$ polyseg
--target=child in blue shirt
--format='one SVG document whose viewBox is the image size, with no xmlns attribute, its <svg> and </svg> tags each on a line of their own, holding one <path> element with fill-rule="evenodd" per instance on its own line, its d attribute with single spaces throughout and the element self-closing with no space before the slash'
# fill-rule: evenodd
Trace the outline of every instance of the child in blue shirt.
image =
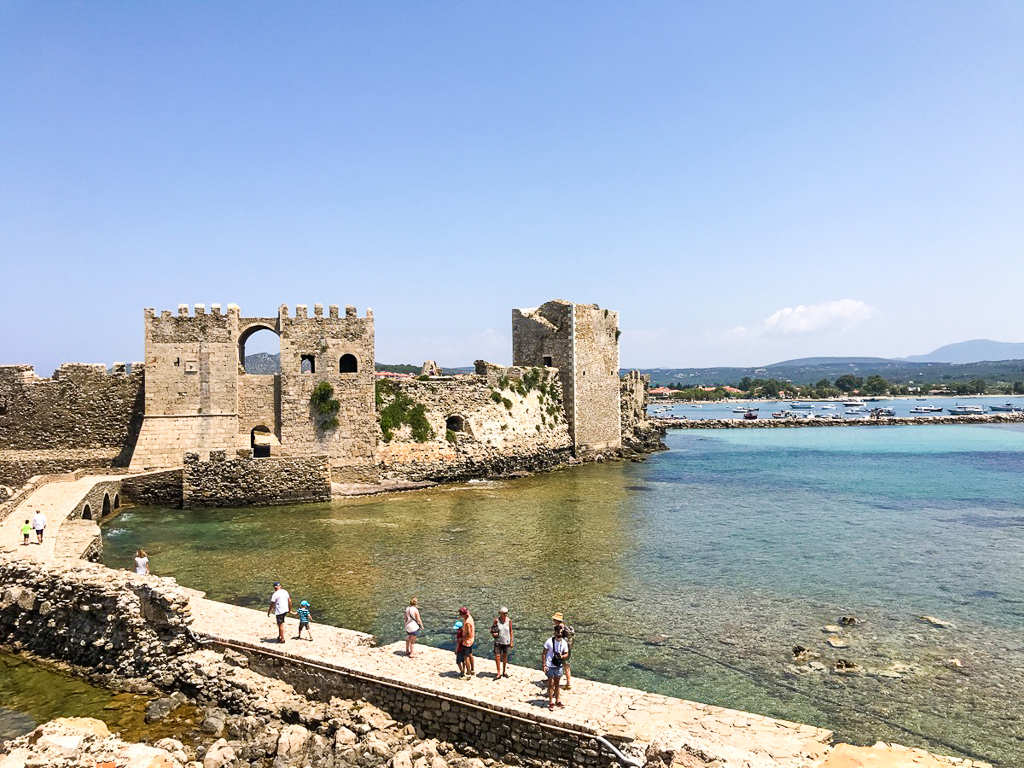
<svg viewBox="0 0 1024 768">
<path fill-rule="evenodd" d="M 299 605 L 297 612 L 299 622 L 297 639 L 301 639 L 304 627 L 307 632 L 309 641 L 313 640 L 310 627 L 311 618 L 310 603 L 306 600 L 302 600 Z"/>
</svg>

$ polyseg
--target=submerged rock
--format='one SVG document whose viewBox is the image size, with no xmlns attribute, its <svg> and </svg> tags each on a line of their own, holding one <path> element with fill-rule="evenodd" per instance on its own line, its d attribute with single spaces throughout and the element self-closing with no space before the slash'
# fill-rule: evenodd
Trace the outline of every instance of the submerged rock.
<svg viewBox="0 0 1024 768">
<path fill-rule="evenodd" d="M 863 623 L 863 620 L 857 617 L 852 615 L 842 616 L 838 619 L 840 624 L 846 626 L 854 626 L 858 624 Z"/>
<path fill-rule="evenodd" d="M 831 635 L 826 639 L 826 643 L 831 647 L 836 648 L 843 648 L 848 647 L 848 643 L 840 637 L 835 635 Z"/>
<path fill-rule="evenodd" d="M 925 615 L 924 615 L 919 618 L 925 622 L 937 627 L 944 628 L 951 628 L 955 625 L 952 622 L 934 617 Z"/>
</svg>

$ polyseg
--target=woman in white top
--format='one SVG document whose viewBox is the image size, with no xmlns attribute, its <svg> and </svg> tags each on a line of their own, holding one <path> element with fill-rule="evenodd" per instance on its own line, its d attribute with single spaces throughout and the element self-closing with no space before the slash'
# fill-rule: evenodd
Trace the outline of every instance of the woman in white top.
<svg viewBox="0 0 1024 768">
<path fill-rule="evenodd" d="M 145 551 L 141 548 L 137 550 L 135 561 L 135 573 L 141 575 L 146 575 L 150 573 L 149 568 L 149 559 Z"/>
<path fill-rule="evenodd" d="M 422 629 L 422 622 L 420 613 L 418 607 L 418 598 L 412 597 L 409 605 L 405 610 L 405 630 L 407 634 L 406 641 L 407 657 L 413 657 L 413 647 L 419 634 Z"/>
<path fill-rule="evenodd" d="M 563 670 L 563 663 L 569 652 L 569 648 L 563 628 L 559 625 L 555 625 L 553 635 L 544 643 L 541 660 L 543 669 L 547 680 L 547 692 L 549 704 L 549 710 L 565 706 L 560 701 L 560 683 Z"/>
</svg>

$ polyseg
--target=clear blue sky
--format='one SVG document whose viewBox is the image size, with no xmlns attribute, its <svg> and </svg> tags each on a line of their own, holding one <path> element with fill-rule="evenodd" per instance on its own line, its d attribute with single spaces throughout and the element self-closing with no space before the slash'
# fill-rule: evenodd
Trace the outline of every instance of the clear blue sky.
<svg viewBox="0 0 1024 768">
<path fill-rule="evenodd" d="M 905 356 L 969 338 L 1024 342 L 1024 2 L 641 2 L 65 3 L 10 0 L 0 5 L 0 253 L 4 288 L 0 364 L 31 363 L 45 376 L 59 363 L 142 359 L 142 308 L 175 309 L 179 303 L 238 303 L 246 315 L 271 315 L 279 304 L 339 303 L 374 308 L 378 362 L 466 364 L 479 357 L 509 363 L 511 310 L 558 297 L 619 310 L 623 366 L 758 365 L 811 354 Z"/>
</svg>

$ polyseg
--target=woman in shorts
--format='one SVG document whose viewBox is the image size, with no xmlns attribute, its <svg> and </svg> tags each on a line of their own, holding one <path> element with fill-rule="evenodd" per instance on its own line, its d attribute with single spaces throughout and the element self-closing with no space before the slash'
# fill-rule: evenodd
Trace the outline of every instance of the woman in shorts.
<svg viewBox="0 0 1024 768">
<path fill-rule="evenodd" d="M 413 657 L 413 647 L 419 634 L 422 629 L 422 622 L 420 613 L 418 607 L 418 601 L 417 597 L 413 597 L 410 601 L 409 605 L 405 610 L 405 630 L 407 634 L 406 641 L 407 657 Z"/>
<path fill-rule="evenodd" d="M 545 641 L 542 652 L 542 665 L 547 683 L 548 707 L 552 710 L 558 707 L 565 707 L 560 701 L 560 686 L 563 662 L 569 651 L 567 642 L 564 638 L 564 632 L 561 626 L 555 626 L 552 637 Z"/>
</svg>

